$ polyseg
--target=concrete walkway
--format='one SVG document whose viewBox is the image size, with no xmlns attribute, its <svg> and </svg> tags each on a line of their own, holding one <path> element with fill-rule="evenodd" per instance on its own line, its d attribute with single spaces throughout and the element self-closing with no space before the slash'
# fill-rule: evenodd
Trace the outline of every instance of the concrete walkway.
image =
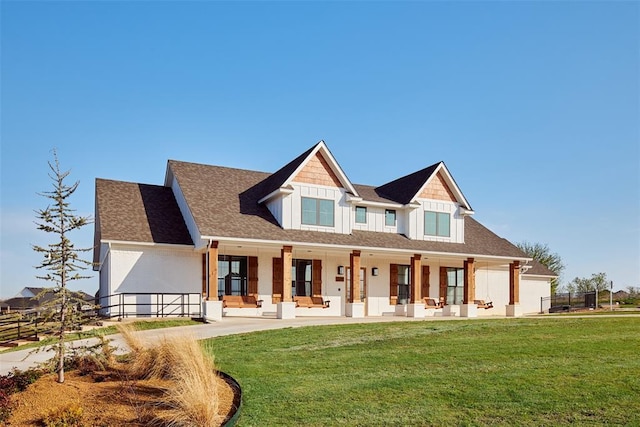
<svg viewBox="0 0 640 427">
<path fill-rule="evenodd" d="M 300 317 L 293 319 L 280 319 L 265 317 L 224 317 L 221 321 L 213 323 L 141 331 L 137 332 L 143 341 L 155 341 L 164 337 L 187 335 L 199 340 L 213 337 L 267 330 L 309 326 L 365 323 L 450 320 L 461 319 L 450 317 L 432 317 L 427 319 L 415 319 L 404 317 L 387 316 L 389 317 L 350 318 L 344 317 Z M 0 375 L 5 375 L 14 368 L 25 370 L 36 366 L 52 358 L 54 354 L 51 350 L 47 351 L 32 348 L 28 349 L 0 353 Z M 117 354 L 127 353 L 128 349 L 120 334 L 115 334 L 107 336 L 113 346 L 117 347 Z M 68 343 L 72 347 L 79 347 L 99 343 L 97 338 L 78 340 Z"/>
<path fill-rule="evenodd" d="M 472 319 L 456 317 L 431 317 L 418 319 L 398 316 L 383 316 L 381 317 L 351 318 L 347 317 L 300 317 L 293 319 L 279 319 L 267 317 L 224 317 L 221 321 L 213 323 L 142 331 L 136 332 L 145 341 L 155 341 L 164 337 L 187 335 L 199 340 L 213 337 L 267 330 L 309 326 L 368 323 L 421 321 L 425 322 L 453 320 L 481 320 L 506 318 L 501 316 L 484 316 Z M 47 352 L 36 349 L 20 350 L 0 353 L 0 375 L 5 375 L 14 368 L 26 370 L 48 360 L 54 356 L 52 351 Z M 614 315 L 554 316 L 543 315 L 539 316 L 532 315 L 527 317 L 566 319 L 576 318 L 627 317 L 640 317 L 640 315 Z M 116 353 L 122 354 L 127 352 L 128 348 L 119 334 L 108 335 L 113 346 L 118 347 Z M 98 343 L 96 338 L 73 341 L 69 345 L 75 347 L 90 345 Z"/>
</svg>

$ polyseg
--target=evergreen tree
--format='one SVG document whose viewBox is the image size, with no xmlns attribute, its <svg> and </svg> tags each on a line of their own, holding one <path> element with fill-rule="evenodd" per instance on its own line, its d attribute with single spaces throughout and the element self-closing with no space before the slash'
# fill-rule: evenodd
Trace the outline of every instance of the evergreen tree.
<svg viewBox="0 0 640 427">
<path fill-rule="evenodd" d="M 35 251 L 43 254 L 43 262 L 35 268 L 45 270 L 45 274 L 36 277 L 53 283 L 52 287 L 46 289 L 39 297 L 48 292 L 54 292 L 55 298 L 43 304 L 44 313 L 47 320 L 53 322 L 56 333 L 56 342 L 53 346 L 56 352 L 56 360 L 59 384 L 64 382 L 65 332 L 77 323 L 78 309 L 81 300 L 76 293 L 69 290 L 67 286 L 70 281 L 89 278 L 80 274 L 80 270 L 86 269 L 92 263 L 80 258 L 80 253 L 89 251 L 93 248 L 79 249 L 75 248 L 69 237 L 69 233 L 93 222 L 90 217 L 77 216 L 71 208 L 68 201 L 79 185 L 79 180 L 68 186 L 65 181 L 71 171 L 61 171 L 56 151 L 53 150 L 54 161 L 48 163 L 50 169 L 49 176 L 53 182 L 53 190 L 38 194 L 50 200 L 50 204 L 44 209 L 36 210 L 36 220 L 37 229 L 54 235 L 53 242 L 45 246 L 31 245 Z"/>
</svg>

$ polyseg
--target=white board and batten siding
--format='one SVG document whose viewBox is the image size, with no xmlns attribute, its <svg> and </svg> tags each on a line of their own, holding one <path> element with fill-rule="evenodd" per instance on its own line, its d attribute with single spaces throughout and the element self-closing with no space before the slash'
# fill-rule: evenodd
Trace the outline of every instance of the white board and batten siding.
<svg viewBox="0 0 640 427">
<path fill-rule="evenodd" d="M 455 203 L 437 200 L 427 200 L 423 199 L 419 201 L 422 207 L 412 210 L 409 214 L 409 226 L 407 231 L 410 238 L 416 240 L 423 240 L 457 243 L 464 243 L 464 219 L 459 213 L 459 204 Z M 450 237 L 429 236 L 425 235 L 424 221 L 425 211 L 450 213 Z"/>
<path fill-rule="evenodd" d="M 118 245 L 113 244 L 104 268 L 108 268 L 108 274 L 101 274 L 101 278 L 105 276 L 105 283 L 101 283 L 101 295 L 108 295 L 129 293 L 134 294 L 143 294 L 150 293 L 157 294 L 168 293 L 193 294 L 192 301 L 197 298 L 201 290 L 201 254 L 194 252 L 192 248 L 174 248 L 147 246 Z M 150 315 L 160 308 L 154 305 L 154 297 L 143 295 L 126 296 L 123 300 L 118 297 L 112 297 L 107 304 L 112 306 L 120 301 L 130 304 L 125 307 L 125 313 L 129 315 Z M 110 309 L 111 315 L 118 314 L 118 308 L 114 307 Z M 151 305 L 135 307 L 134 303 Z"/>
<path fill-rule="evenodd" d="M 345 190 L 341 188 L 323 186 L 308 184 L 302 185 L 294 182 L 293 186 L 294 190 L 292 194 L 285 196 L 278 197 L 267 203 L 267 207 L 276 219 L 284 229 L 290 229 L 305 230 L 346 234 L 351 234 L 351 205 L 346 202 Z M 330 200 L 334 200 L 334 226 L 332 227 L 302 224 L 302 197 Z"/>
</svg>

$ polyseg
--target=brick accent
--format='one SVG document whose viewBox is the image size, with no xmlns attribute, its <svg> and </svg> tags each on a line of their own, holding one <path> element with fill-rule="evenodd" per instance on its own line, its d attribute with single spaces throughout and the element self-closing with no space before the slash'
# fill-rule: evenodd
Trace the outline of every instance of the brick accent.
<svg viewBox="0 0 640 427">
<path fill-rule="evenodd" d="M 307 183 L 342 188 L 342 185 L 336 174 L 332 170 L 328 163 L 320 153 L 317 153 L 313 158 L 309 159 L 307 163 L 301 171 L 294 177 L 293 181 L 301 183 Z"/>
<path fill-rule="evenodd" d="M 420 194 L 418 198 L 431 199 L 442 200 L 455 202 L 456 198 L 455 197 L 447 185 L 441 173 L 439 171 L 437 174 L 431 181 L 423 190 Z"/>
</svg>

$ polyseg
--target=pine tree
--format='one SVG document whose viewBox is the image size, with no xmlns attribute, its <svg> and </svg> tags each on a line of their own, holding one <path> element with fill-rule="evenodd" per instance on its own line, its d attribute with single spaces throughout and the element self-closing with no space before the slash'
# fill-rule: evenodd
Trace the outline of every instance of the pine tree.
<svg viewBox="0 0 640 427">
<path fill-rule="evenodd" d="M 56 341 L 54 345 L 59 383 L 64 383 L 65 333 L 77 320 L 78 313 L 76 309 L 81 300 L 75 292 L 69 290 L 67 286 L 70 281 L 89 278 L 80 274 L 80 270 L 86 269 L 92 263 L 80 258 L 80 253 L 89 251 L 93 248 L 77 249 L 69 238 L 69 233 L 93 222 L 90 217 L 76 216 L 70 206 L 68 200 L 78 187 L 79 181 L 71 185 L 64 183 L 71 171 L 61 171 L 56 151 L 52 150 L 54 161 L 48 163 L 50 169 L 49 176 L 53 182 L 53 190 L 38 194 L 50 200 L 50 204 L 44 209 L 36 210 L 36 220 L 37 229 L 45 232 L 54 234 L 53 242 L 45 246 L 32 245 L 34 251 L 44 254 L 42 263 L 35 268 L 45 270 L 46 274 L 36 276 L 37 278 L 53 282 L 54 286 L 46 289 L 39 297 L 48 292 L 53 292 L 55 297 L 42 305 L 46 319 L 53 322 L 56 333 Z"/>
</svg>

